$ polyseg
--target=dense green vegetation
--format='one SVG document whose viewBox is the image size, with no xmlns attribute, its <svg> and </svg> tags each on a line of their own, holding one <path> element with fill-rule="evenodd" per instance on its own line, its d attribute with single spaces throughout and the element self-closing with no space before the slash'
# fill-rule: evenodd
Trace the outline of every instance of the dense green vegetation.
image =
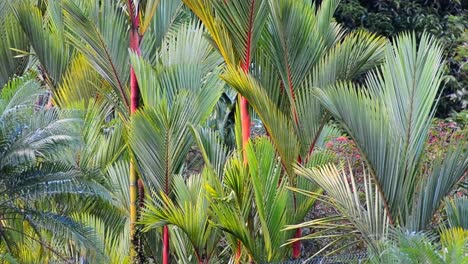
<svg viewBox="0 0 468 264">
<path fill-rule="evenodd" d="M 467 188 L 468 152 L 467 129 L 462 112 L 450 121 L 435 120 L 436 110 L 444 117 L 450 110 L 462 110 L 464 98 L 458 98 L 457 106 L 448 106 L 444 95 L 438 108 L 439 95 L 460 90 L 467 81 L 464 65 L 465 7 L 451 0 L 441 7 L 435 1 L 425 5 L 416 1 L 377 2 L 328 0 L 313 2 L 306 0 L 100 0 L 10 0 L 0 3 L 0 263 L 270 263 L 360 251 L 366 254 L 368 263 L 468 263 L 468 211 Z M 312 251 L 306 249 L 309 242 L 320 246 Z M 395 10 L 408 10 L 397 17 Z M 448 78 L 449 89 L 441 90 Z M 439 26 L 450 30 L 442 34 Z M 319 208 L 329 208 L 323 215 Z"/>
<path fill-rule="evenodd" d="M 446 117 L 459 111 L 467 109 L 468 101 L 468 63 L 468 2 L 456 0 L 399 0 L 391 1 L 369 0 L 347 0 L 341 2 L 335 14 L 336 19 L 347 28 L 354 29 L 363 27 L 371 31 L 388 37 L 392 37 L 401 32 L 407 31 L 423 32 L 428 32 L 436 37 L 444 47 L 444 55 L 447 61 L 445 70 L 449 81 L 439 88 L 442 92 L 436 115 L 440 117 Z"/>
</svg>

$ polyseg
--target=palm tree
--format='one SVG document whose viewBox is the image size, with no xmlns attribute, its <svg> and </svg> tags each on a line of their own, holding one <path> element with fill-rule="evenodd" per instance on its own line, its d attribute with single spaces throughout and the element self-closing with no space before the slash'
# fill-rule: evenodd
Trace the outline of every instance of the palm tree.
<svg viewBox="0 0 468 264">
<path fill-rule="evenodd" d="M 439 87 L 443 79 L 442 49 L 434 39 L 424 34 L 418 42 L 414 34 L 405 33 L 400 35 L 394 40 L 394 44 L 388 44 L 385 50 L 385 62 L 381 68 L 369 74 L 363 87 L 348 83 L 342 82 L 326 89 L 315 89 L 316 94 L 324 106 L 342 125 L 350 137 L 355 141 L 363 156 L 369 171 L 369 187 L 365 190 L 366 195 L 379 202 L 369 203 L 370 199 L 363 201 L 353 197 L 356 190 L 350 191 L 345 173 L 335 168 L 308 169 L 298 166 L 296 172 L 315 181 L 326 190 L 331 198 L 340 202 L 340 211 L 366 239 L 367 244 L 378 252 L 379 239 L 387 237 L 386 232 L 389 226 L 404 228 L 414 232 L 422 231 L 426 228 L 442 200 L 465 174 L 468 168 L 468 154 L 465 142 L 460 142 L 435 160 L 428 169 L 423 169 L 423 159 L 430 121 L 433 116 L 434 102 Z M 339 193 L 333 189 L 349 190 Z M 364 216 L 356 217 L 356 212 Z"/>
<path fill-rule="evenodd" d="M 125 119 L 136 111 L 140 103 L 139 89 L 134 70 L 130 65 L 127 49 L 129 44 L 130 51 L 138 55 L 142 55 L 153 60 L 154 54 L 160 47 L 165 34 L 172 25 L 178 23 L 180 17 L 181 3 L 177 1 L 134 1 L 128 0 L 126 9 L 113 1 L 104 1 L 99 4 L 91 4 L 84 1 L 77 4 L 70 1 L 64 1 L 64 25 L 74 34 L 68 34 L 67 37 L 73 46 L 80 51 L 87 60 L 77 67 L 85 68 L 87 62 L 91 63 L 95 69 L 110 85 L 111 90 L 101 88 L 101 92 Z M 137 219 L 137 185 L 141 186 L 141 182 L 137 184 L 137 167 L 131 160 L 130 177 L 130 230 L 132 241 L 136 244 L 135 233 L 135 223 Z M 93 17 L 93 13 L 87 10 L 102 11 L 98 17 Z M 168 246 L 163 252 L 163 257 L 168 258 Z M 144 198 L 143 189 L 140 187 L 140 199 Z M 130 93 L 126 87 L 126 81 L 130 81 Z M 163 235 L 167 242 L 167 229 Z M 156 13 L 157 19 L 152 19 Z M 125 20 L 128 14 L 129 21 Z M 146 32 L 148 37 L 144 38 Z"/>
<path fill-rule="evenodd" d="M 265 0 L 255 0 L 251 1 L 245 0 L 224 1 L 220 0 L 182 0 L 188 6 L 203 23 L 207 29 L 216 47 L 224 59 L 227 65 L 234 67 L 239 66 L 244 73 L 248 73 L 251 67 L 252 59 L 255 52 L 262 33 L 267 16 L 267 5 Z M 241 113 L 242 135 L 243 147 L 245 147 L 250 136 L 250 129 L 251 123 L 247 100 L 241 95 L 238 100 Z"/>
<path fill-rule="evenodd" d="M 266 137 L 259 138 L 253 142 L 249 141 L 244 152 L 237 152 L 230 155 L 214 132 L 204 129 L 194 129 L 193 131 L 206 162 L 206 166 L 201 175 L 193 175 L 185 182 L 181 177 L 177 177 L 174 183 L 176 202 L 172 201 L 166 194 L 161 193 L 153 204 L 147 206 L 142 218 L 147 230 L 166 224 L 173 225 L 187 236 L 191 244 L 198 263 L 215 263 L 220 260 L 214 258 L 216 251 L 216 245 L 219 241 L 223 232 L 232 253 L 230 261 L 244 261 L 267 262 L 284 260 L 288 254 L 289 248 L 283 246 L 292 235 L 291 231 L 287 232 L 282 231 L 286 224 L 294 219 L 291 209 L 293 204 L 292 193 L 287 190 L 288 184 L 287 179 L 278 184 L 279 180 L 284 173 L 281 169 L 280 163 L 274 147 Z M 238 257 L 238 245 L 237 241 L 241 241 L 245 253 Z M 238 144 L 242 144 L 241 135 L 241 126 L 237 125 Z M 243 166 L 244 161 L 243 154 L 247 154 L 248 168 Z M 228 259 L 220 259 L 221 263 L 229 261 Z M 190 259 L 180 260 L 188 263 Z"/>
<path fill-rule="evenodd" d="M 185 234 L 193 247 L 194 254 L 190 251 L 179 254 L 179 262 L 190 263 L 192 259 L 196 259 L 199 264 L 208 263 L 213 263 L 217 253 L 216 248 L 220 238 L 220 233 L 208 222 L 211 220 L 208 213 L 209 205 L 203 185 L 204 181 L 201 175 L 193 175 L 185 182 L 182 176 L 178 175 L 173 178 L 173 190 L 175 201 L 163 192 L 156 196 L 157 200 L 152 204 L 147 204 L 142 215 L 142 223 L 146 225 L 147 230 L 169 225 L 174 225 Z M 178 244 L 177 248 L 183 247 Z M 172 230 L 176 234 L 176 230 Z"/>
<path fill-rule="evenodd" d="M 265 23 L 267 16 L 267 2 L 264 0 L 255 0 L 251 1 L 245 0 L 224 1 L 220 0 L 184 0 L 185 5 L 188 6 L 203 23 L 207 29 L 217 49 L 223 57 L 226 64 L 232 67 L 240 67 L 244 73 L 248 73 L 251 69 L 252 59 L 256 51 Z M 251 121 L 249 112 L 248 101 L 241 95 L 238 99 L 238 105 L 240 109 L 240 121 L 242 125 L 242 148 L 245 149 L 250 136 Z M 239 260 L 242 248 L 239 242 L 237 255 Z M 244 163 L 248 161 L 244 154 Z"/>
<path fill-rule="evenodd" d="M 68 246 L 89 250 L 99 260 L 106 258 L 97 244 L 92 230 L 73 220 L 67 206 L 67 200 L 76 197 L 99 197 L 110 201 L 110 197 L 104 187 L 90 178 L 87 172 L 74 166 L 71 149 L 79 142 L 76 128 L 78 119 L 60 112 L 56 109 L 44 110 L 44 105 L 38 105 L 37 101 L 42 92 L 39 85 L 34 79 L 34 75 L 30 74 L 11 80 L 2 90 L 0 97 L 0 139 L 2 151 L 0 155 L 0 189 L 2 194 L 0 198 L 0 223 L 1 251 L 20 262 L 28 261 L 27 257 L 34 256 L 34 262 L 44 257 L 64 261 L 69 261 L 66 253 L 59 244 L 68 244 L 71 238 L 74 242 Z M 38 252 L 27 252 L 23 250 L 28 247 L 37 248 Z"/>
<path fill-rule="evenodd" d="M 407 227 L 418 232 L 426 227 L 439 203 L 466 172 L 468 164 L 468 155 L 465 144 L 460 144 L 454 149 L 449 149 L 445 156 L 439 157 L 427 173 L 427 178 L 421 168 L 430 122 L 433 115 L 433 103 L 443 79 L 442 48 L 430 37 L 424 34 L 418 43 L 414 34 L 401 34 L 396 40 L 393 46 L 387 45 L 385 54 L 386 61 L 380 70 L 368 75 L 365 88 L 359 89 L 353 85 L 342 83 L 328 89 L 317 92 L 322 104 L 343 124 L 362 152 L 381 193 L 385 198 L 387 210 L 392 223 Z M 355 116 L 359 111 L 360 117 Z M 347 104 L 343 103 L 345 97 Z"/>
<path fill-rule="evenodd" d="M 363 31 L 353 32 L 346 35 L 342 28 L 333 21 L 333 14 L 339 2 L 331 0 L 322 2 L 319 8 L 303 1 L 269 1 L 269 9 L 270 17 L 267 21 L 267 31 L 264 36 L 259 54 L 256 58 L 258 65 L 251 75 L 246 74 L 237 67 L 229 67 L 223 79 L 247 99 L 262 121 L 281 158 L 287 176 L 292 186 L 296 186 L 296 175 L 292 166 L 297 162 L 305 164 L 312 158 L 319 138 L 324 137 L 326 132 L 335 131 L 326 127 L 330 117 L 311 92 L 313 87 L 325 88 L 339 80 L 352 80 L 381 62 L 385 40 Z M 295 223 L 302 221 L 308 210 L 300 201 L 296 201 L 294 207 L 297 208 Z M 300 245 L 297 241 L 293 246 L 293 257 L 297 259 L 300 255 Z M 301 237 L 301 230 L 297 229 L 295 237 Z"/>
<path fill-rule="evenodd" d="M 204 28 L 196 22 L 182 25 L 178 31 L 170 35 L 164 44 L 168 47 L 158 53 L 159 63 L 153 66 L 148 62 L 134 55 L 131 56 L 133 65 L 139 85 L 144 107 L 131 118 L 129 141 L 134 155 L 140 166 L 143 178 L 148 185 L 157 192 L 162 192 L 168 196 L 172 196 L 172 181 L 173 175 L 179 173 L 184 162 L 187 154 L 194 142 L 187 124 L 201 125 L 208 117 L 220 97 L 223 86 L 221 81 L 218 77 L 219 71 L 220 59 L 207 40 L 203 38 Z M 163 227 L 166 239 L 162 242 L 167 250 L 169 243 L 168 236 L 169 228 Z M 164 258 L 162 263 L 168 263 L 168 258 Z"/>
</svg>

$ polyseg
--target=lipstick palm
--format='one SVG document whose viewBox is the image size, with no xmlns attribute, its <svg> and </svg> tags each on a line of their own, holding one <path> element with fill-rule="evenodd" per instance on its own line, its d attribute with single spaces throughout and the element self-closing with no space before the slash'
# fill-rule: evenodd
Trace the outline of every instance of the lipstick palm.
<svg viewBox="0 0 468 264">
<path fill-rule="evenodd" d="M 301 1 L 284 1 L 269 1 L 270 17 L 267 22 L 268 32 L 263 39 L 261 52 L 257 61 L 262 62 L 254 75 L 245 74 L 239 68 L 229 67 L 223 79 L 247 99 L 258 114 L 279 154 L 291 186 L 296 186 L 296 176 L 292 166 L 297 162 L 304 164 L 310 159 L 318 140 L 328 129 L 324 129 L 329 117 L 312 92 L 313 87 L 325 88 L 339 80 L 352 80 L 364 72 L 381 63 L 385 40 L 363 31 L 353 32 L 346 34 L 333 20 L 333 14 L 339 1 L 323 1 L 320 7 Z M 301 208 L 296 211 L 296 223 L 301 222 L 308 209 L 301 205 L 302 201 L 297 201 L 295 208 Z M 298 259 L 300 245 L 295 242 L 293 256 Z M 297 231 L 296 237 L 300 237 L 300 230 Z"/>
<path fill-rule="evenodd" d="M 203 23 L 210 34 L 212 40 L 227 64 L 233 67 L 239 66 L 243 72 L 248 73 L 251 67 L 252 59 L 257 47 L 267 16 L 267 8 L 266 1 L 262 0 L 235 0 L 231 1 L 215 0 L 183 0 L 186 5 L 194 12 Z M 244 148 L 250 136 L 250 129 L 251 123 L 247 100 L 241 95 L 239 98 L 239 104 L 241 113 L 242 133 L 242 140 Z"/>
<path fill-rule="evenodd" d="M 91 4 L 87 2 L 79 3 L 89 8 L 81 8 L 71 1 L 64 1 L 64 18 L 65 24 L 69 30 L 67 37 L 70 41 L 93 66 L 98 73 L 110 84 L 111 89 L 102 93 L 121 115 L 125 119 L 135 112 L 140 103 L 140 90 L 133 67 L 129 63 L 128 48 L 137 55 L 155 59 L 154 53 L 158 51 L 163 39 L 169 28 L 180 20 L 174 18 L 179 17 L 181 2 L 177 1 L 146 1 L 128 0 L 123 7 L 114 1 L 102 1 L 102 3 Z M 131 161 L 130 176 L 130 230 L 132 238 L 135 233 L 135 223 L 137 219 L 137 169 L 135 164 Z M 143 199 L 142 189 L 140 189 L 140 199 Z M 157 19 L 152 18 L 156 13 Z M 129 82 L 129 88 L 125 85 Z M 149 36 L 145 38 L 147 32 Z"/>
<path fill-rule="evenodd" d="M 222 91 L 222 82 L 218 78 L 220 59 L 207 40 L 203 38 L 204 31 L 202 26 L 196 23 L 182 25 L 179 30 L 168 37 L 165 43 L 167 48 L 160 51 L 158 55 L 159 63 L 154 66 L 142 59 L 132 55 L 132 62 L 140 88 L 144 108 L 136 113 L 131 119 L 129 138 L 131 148 L 138 163 L 144 180 L 151 188 L 168 196 L 172 197 L 172 175 L 179 173 L 187 154 L 194 142 L 187 124 L 200 125 L 207 119 L 220 96 Z M 169 246 L 168 227 L 163 227 L 164 240 L 163 263 L 168 263 L 169 253 Z"/>
</svg>

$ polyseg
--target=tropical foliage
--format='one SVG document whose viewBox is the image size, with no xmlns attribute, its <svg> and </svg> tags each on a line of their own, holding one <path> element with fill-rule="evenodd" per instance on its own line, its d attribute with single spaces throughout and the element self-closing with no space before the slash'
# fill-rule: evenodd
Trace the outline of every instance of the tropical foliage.
<svg viewBox="0 0 468 264">
<path fill-rule="evenodd" d="M 348 252 L 354 244 L 363 244 L 370 263 L 463 263 L 467 261 L 467 183 L 468 155 L 465 125 L 442 123 L 435 127 L 433 120 L 445 75 L 444 48 L 428 33 L 401 33 L 390 39 L 361 29 L 348 31 L 334 19 L 335 12 L 342 14 L 343 9 L 338 0 L 312 1 L 296 0 L 101 0 L 54 0 L 24 1 L 8 0 L 0 3 L 0 232 L 0 263 L 266 263 Z M 310 217 L 322 205 L 333 209 L 331 214 Z M 304 249 L 311 240 L 323 246 L 311 253 Z M 349 144 L 351 159 L 336 148 L 339 144 Z"/>
<path fill-rule="evenodd" d="M 436 115 L 440 117 L 447 117 L 455 111 L 460 111 L 467 108 L 468 92 L 466 88 L 468 80 L 467 56 L 466 49 L 468 33 L 468 6 L 466 1 L 450 0 L 439 1 L 429 0 L 398 0 L 394 1 L 366 0 L 346 0 L 341 2 L 334 17 L 347 28 L 354 29 L 363 27 L 373 32 L 389 37 L 394 37 L 402 31 L 415 31 L 419 35 L 425 32 L 431 33 L 445 47 L 444 54 L 447 60 L 445 71 L 449 78 L 439 89 L 441 93 L 440 101 L 437 107 Z"/>
</svg>

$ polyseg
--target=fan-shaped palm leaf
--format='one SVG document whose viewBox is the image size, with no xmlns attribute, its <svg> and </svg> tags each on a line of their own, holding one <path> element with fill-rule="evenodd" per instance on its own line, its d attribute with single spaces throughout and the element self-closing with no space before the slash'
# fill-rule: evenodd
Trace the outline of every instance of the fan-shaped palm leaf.
<svg viewBox="0 0 468 264">
<path fill-rule="evenodd" d="M 370 175 L 364 172 L 363 180 L 364 180 L 363 192 L 365 196 L 362 200 L 359 196 L 360 191 L 357 186 L 356 179 L 351 170 L 347 174 L 343 168 L 338 169 L 333 165 L 327 165 L 322 167 L 309 169 L 297 166 L 296 171 L 298 174 L 304 176 L 317 183 L 326 191 L 331 203 L 358 231 L 367 244 L 375 250 L 378 248 L 378 241 L 387 236 L 389 225 L 388 213 L 385 208 L 383 199 Z M 309 195 L 318 195 L 309 192 Z"/>
<path fill-rule="evenodd" d="M 394 223 L 405 224 L 416 230 L 422 230 L 442 199 L 466 170 L 466 148 L 463 143 L 458 151 L 448 153 L 447 160 L 434 165 L 429 181 L 425 181 L 420 170 L 421 162 L 432 114 L 433 104 L 438 88 L 442 81 L 442 49 L 427 35 L 423 35 L 418 43 L 413 34 L 402 34 L 395 41 L 394 46 L 388 45 L 385 53 L 386 61 L 381 70 L 368 75 L 366 89 L 343 83 L 316 92 L 322 103 L 332 114 L 340 120 L 349 134 L 356 142 L 371 169 L 371 173 L 378 184 L 380 192 L 384 195 L 387 206 Z M 416 186 L 421 186 L 420 195 L 427 198 L 415 196 L 417 190 Z M 418 205 L 415 205 L 414 200 L 419 200 Z M 445 178 L 440 178 L 439 173 L 443 174 Z M 420 210 L 412 210 L 421 206 Z M 411 211 L 413 216 L 409 217 Z"/>
<path fill-rule="evenodd" d="M 129 77 L 128 50 L 128 26 L 125 12 L 115 3 L 107 0 L 93 6 L 95 12 L 89 11 L 88 15 L 72 1 L 63 1 L 63 19 L 66 29 L 66 36 L 72 45 L 84 55 L 104 79 L 110 83 L 114 90 L 115 95 L 121 100 L 118 101 L 126 107 L 121 109 L 125 113 L 129 108 L 128 90 L 125 88 Z M 90 14 L 96 14 L 100 15 L 90 18 Z"/>
</svg>

